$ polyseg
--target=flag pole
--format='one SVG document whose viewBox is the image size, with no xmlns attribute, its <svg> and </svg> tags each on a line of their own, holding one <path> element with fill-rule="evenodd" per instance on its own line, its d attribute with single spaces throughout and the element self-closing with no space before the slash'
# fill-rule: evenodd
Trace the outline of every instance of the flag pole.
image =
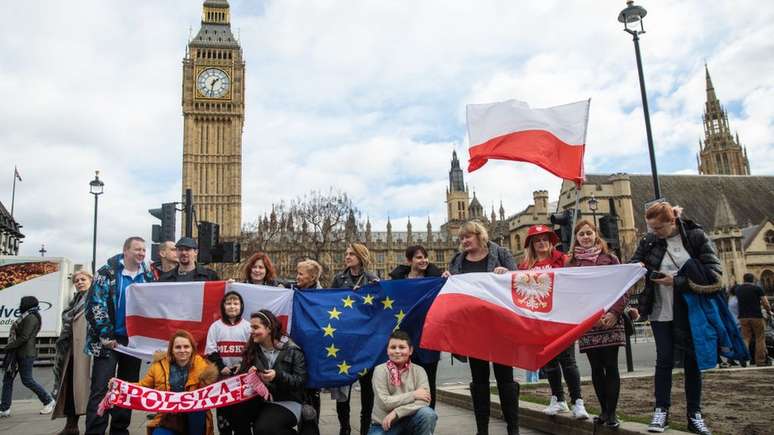
<svg viewBox="0 0 774 435">
<path fill-rule="evenodd" d="M 10 215 L 13 220 L 14 211 L 15 199 L 15 195 L 16 181 L 18 172 L 16 167 L 14 167 L 13 182 L 12 193 L 12 197 Z"/>
<path fill-rule="evenodd" d="M 577 217 L 579 213 L 580 201 L 580 197 L 582 185 L 582 182 L 576 182 L 575 186 L 576 188 L 576 194 L 574 210 L 572 220 L 572 230 L 570 246 L 569 245 L 568 250 L 572 251 L 575 238 L 575 227 L 577 223 Z M 589 117 L 591 98 L 589 98 L 588 101 L 586 117 L 586 125 L 584 131 L 584 136 L 583 143 L 585 148 L 588 129 Z M 583 172 L 583 179 L 585 179 L 585 171 L 581 171 Z M 585 151 L 584 152 L 584 158 L 585 156 Z"/>
</svg>

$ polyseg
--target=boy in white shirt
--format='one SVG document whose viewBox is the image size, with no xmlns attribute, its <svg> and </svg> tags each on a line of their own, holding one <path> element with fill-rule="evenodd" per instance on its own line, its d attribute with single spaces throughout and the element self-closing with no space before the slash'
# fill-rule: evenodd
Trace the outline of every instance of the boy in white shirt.
<svg viewBox="0 0 774 435">
<path fill-rule="evenodd" d="M 236 374 L 241 363 L 243 351 L 251 333 L 250 323 L 242 318 L 244 310 L 244 303 L 240 294 L 234 291 L 229 291 L 224 296 L 221 302 L 221 318 L 212 323 L 208 331 L 205 349 L 205 356 L 218 367 L 222 377 L 227 377 Z M 232 435 L 231 415 L 232 407 L 217 408 L 217 422 L 219 433 L 223 435 Z"/>
</svg>

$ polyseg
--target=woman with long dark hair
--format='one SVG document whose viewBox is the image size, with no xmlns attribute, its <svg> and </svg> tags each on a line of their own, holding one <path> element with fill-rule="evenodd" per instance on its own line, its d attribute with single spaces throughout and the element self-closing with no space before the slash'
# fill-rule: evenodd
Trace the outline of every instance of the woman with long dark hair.
<svg viewBox="0 0 774 435">
<path fill-rule="evenodd" d="M 307 380 L 306 362 L 302 351 L 284 332 L 282 324 L 270 310 L 263 309 L 250 314 L 251 336 L 243 355 L 239 373 L 255 372 L 265 384 L 272 396 L 271 402 L 257 397 L 241 404 L 234 427 L 234 434 L 239 435 L 251 435 L 250 425 L 254 435 L 271 435 L 296 434 L 293 428 L 300 423 L 305 391 L 304 387 Z"/>
<path fill-rule="evenodd" d="M 408 247 L 405 252 L 405 256 L 407 264 L 397 266 L 390 274 L 391 279 L 412 279 L 430 277 L 439 277 L 443 274 L 440 269 L 432 263 L 429 262 L 427 250 L 421 245 L 414 245 Z M 411 355 L 411 362 L 417 364 L 423 368 L 427 374 L 431 397 L 430 407 L 435 410 L 436 398 L 436 379 L 438 364 L 440 357 L 440 351 L 427 350 L 417 347 L 415 352 Z"/>
<path fill-rule="evenodd" d="M 595 422 L 611 428 L 617 428 L 621 425 L 616 416 L 616 411 L 620 389 L 620 378 L 618 368 L 618 347 L 625 345 L 625 332 L 623 316 L 628 300 L 628 294 L 624 294 L 615 304 L 610 307 L 594 326 L 579 339 L 580 352 L 585 353 L 591 366 L 593 386 L 602 410 L 599 417 L 595 418 Z M 586 220 L 580 220 L 574 228 L 575 238 L 567 267 L 582 267 L 620 264 L 618 258 L 608 251 L 607 243 L 599 237 L 596 225 Z"/>
</svg>

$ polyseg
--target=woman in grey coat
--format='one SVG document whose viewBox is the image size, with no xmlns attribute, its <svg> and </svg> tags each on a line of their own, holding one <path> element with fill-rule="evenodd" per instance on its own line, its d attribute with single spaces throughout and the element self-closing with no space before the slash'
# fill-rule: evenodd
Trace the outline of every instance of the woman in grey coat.
<svg viewBox="0 0 774 435">
<path fill-rule="evenodd" d="M 76 290 L 69 304 L 62 312 L 62 331 L 56 343 L 56 359 L 54 367 L 54 394 L 57 404 L 52 415 L 52 419 L 66 417 L 67 421 L 65 427 L 58 435 L 75 435 L 79 434 L 78 423 L 79 415 L 85 415 L 89 394 L 90 370 L 90 357 L 83 352 L 86 336 L 86 320 L 84 314 L 86 295 L 92 284 L 93 278 L 90 273 L 84 270 L 73 273 L 72 280 Z"/>
</svg>

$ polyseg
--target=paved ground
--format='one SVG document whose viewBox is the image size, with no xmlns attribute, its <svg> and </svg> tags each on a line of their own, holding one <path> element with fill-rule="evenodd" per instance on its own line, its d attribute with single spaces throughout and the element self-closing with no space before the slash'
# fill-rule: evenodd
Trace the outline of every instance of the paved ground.
<svg viewBox="0 0 774 435">
<path fill-rule="evenodd" d="M 64 419 L 51 420 L 49 416 L 41 416 L 38 412 L 41 407 L 40 402 L 36 400 L 19 400 L 13 402 L 11 417 L 0 419 L 0 434 L 29 435 L 49 435 L 57 433 L 64 425 Z M 435 433 L 443 435 L 475 434 L 475 424 L 471 411 L 438 402 L 437 409 L 439 416 L 438 424 Z M 334 402 L 330 400 L 323 400 L 321 415 L 321 435 L 338 435 L 338 421 L 336 415 Z M 134 413 L 131 428 L 131 435 L 145 435 L 145 420 L 144 413 Z M 490 433 L 495 434 L 505 434 L 505 424 L 499 420 L 491 420 L 490 425 Z M 359 394 L 354 392 L 353 398 L 352 420 L 353 428 L 356 432 L 356 415 L 359 415 Z M 540 432 L 523 428 L 519 430 L 522 435 L 540 435 Z M 83 432 L 83 417 L 80 425 Z"/>
</svg>

